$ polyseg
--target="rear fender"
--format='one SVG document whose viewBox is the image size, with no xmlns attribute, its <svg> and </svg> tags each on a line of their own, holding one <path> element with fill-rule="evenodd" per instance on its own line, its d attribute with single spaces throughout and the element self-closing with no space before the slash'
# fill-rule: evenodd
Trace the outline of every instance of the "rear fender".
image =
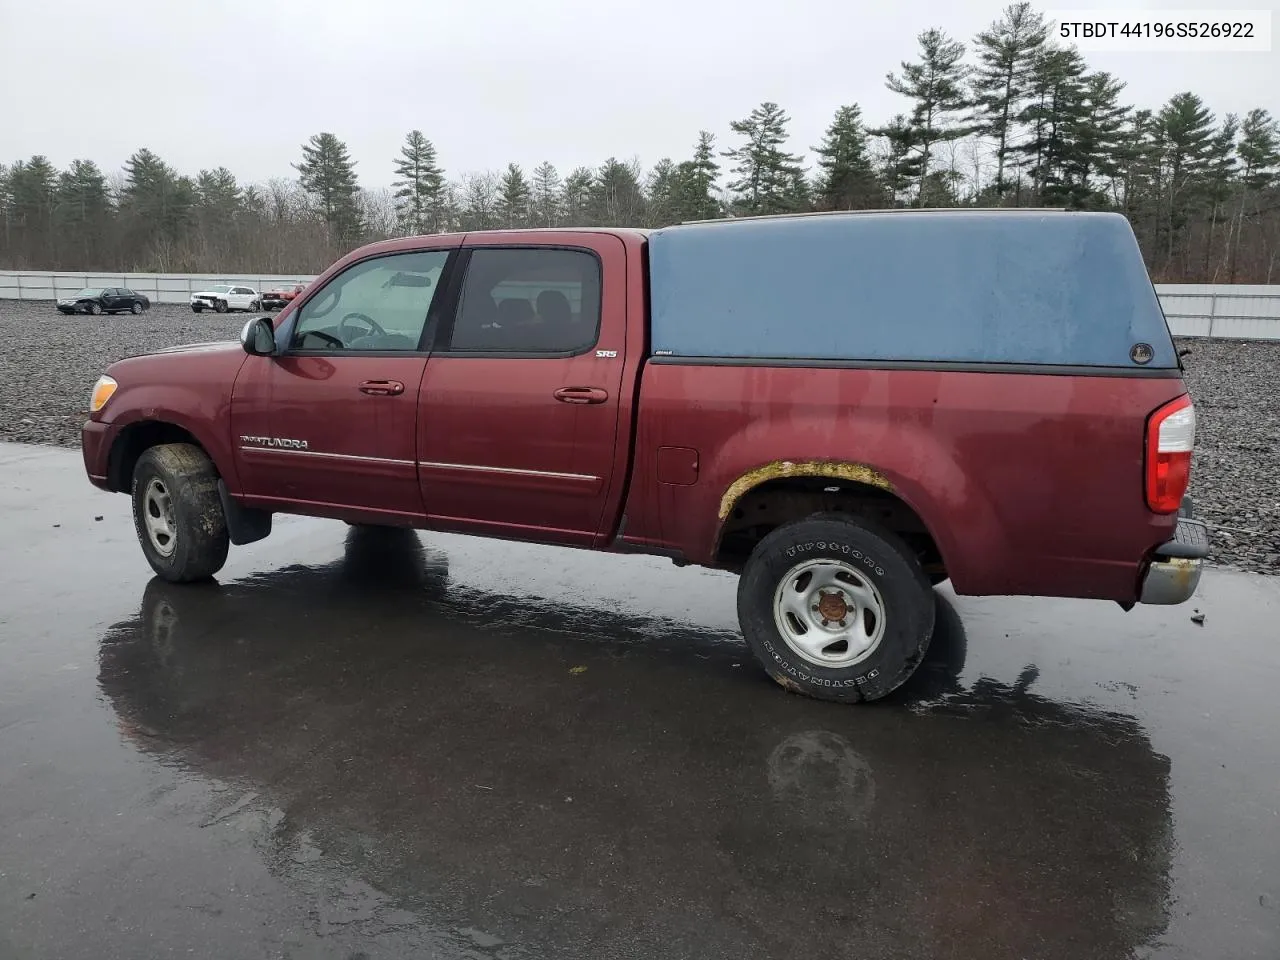
<svg viewBox="0 0 1280 960">
<path fill-rule="evenodd" d="M 936 543 L 954 586 L 960 591 L 989 580 L 986 557 L 1007 557 L 1008 545 L 996 512 L 984 491 L 971 484 L 941 436 L 897 420 L 893 425 L 862 418 L 840 424 L 850 433 L 834 440 L 831 420 L 815 417 L 789 421 L 777 430 L 776 436 L 763 435 L 758 423 L 732 437 L 712 456 L 708 472 L 719 492 L 716 526 L 708 555 L 714 555 L 734 506 L 760 484 L 789 477 L 830 477 L 882 489 L 901 500 L 921 518 Z M 820 456 L 799 456 L 762 463 L 755 459 L 760 449 L 797 449 L 809 454 L 841 448 L 857 455 L 859 459 L 838 459 Z M 824 439 L 797 444 L 796 437 Z"/>
</svg>

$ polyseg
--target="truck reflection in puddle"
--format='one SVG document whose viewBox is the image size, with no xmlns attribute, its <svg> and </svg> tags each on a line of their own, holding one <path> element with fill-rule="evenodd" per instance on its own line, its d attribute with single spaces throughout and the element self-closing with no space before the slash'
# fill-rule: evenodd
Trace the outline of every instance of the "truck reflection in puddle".
<svg viewBox="0 0 1280 960">
<path fill-rule="evenodd" d="M 100 685 L 132 744 L 197 781 L 235 784 L 242 801 L 232 810 L 271 869 L 309 898 L 327 884 L 331 903 L 355 896 L 377 920 L 480 935 L 530 956 L 613 957 L 646 944 L 657 956 L 844 955 L 853 940 L 871 956 L 1124 956 L 1165 929 L 1172 836 L 1167 764 L 1132 717 L 1037 696 L 1033 666 L 1013 685 L 963 676 L 967 637 L 947 597 L 938 594 L 938 630 L 926 661 L 906 688 L 872 709 L 852 710 L 781 693 L 762 675 L 733 631 L 613 612 L 606 597 L 537 603 L 450 578 L 449 557 L 410 531 L 351 529 L 342 559 L 320 566 L 293 566 L 224 585 L 178 588 L 153 580 L 137 617 L 112 627 L 100 645 Z M 212 791 L 201 823 L 229 804 L 226 791 Z"/>
</svg>

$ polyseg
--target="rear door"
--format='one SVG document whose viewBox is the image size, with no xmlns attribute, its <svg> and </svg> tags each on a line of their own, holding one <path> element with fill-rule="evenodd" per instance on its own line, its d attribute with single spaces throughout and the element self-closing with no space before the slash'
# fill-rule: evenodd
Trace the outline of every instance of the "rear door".
<svg viewBox="0 0 1280 960">
<path fill-rule="evenodd" d="M 427 359 L 428 319 L 433 320 L 455 239 L 427 249 L 379 255 L 349 265 L 312 294 L 276 335 L 284 349 L 274 357 L 248 357 L 235 385 L 232 418 L 241 481 L 245 494 L 266 505 L 289 505 L 304 512 L 341 515 L 350 511 L 393 520 L 419 520 L 423 512 L 416 465 L 417 395 Z"/>
<path fill-rule="evenodd" d="M 618 237 L 586 233 L 557 237 L 557 246 L 519 243 L 490 236 L 465 245 L 459 265 L 461 276 L 456 314 L 445 323 L 423 378 L 418 425 L 419 469 L 425 507 L 434 527 L 487 534 L 519 536 L 566 544 L 591 545 L 599 531 L 614 466 L 626 320 L 625 246 Z"/>
</svg>

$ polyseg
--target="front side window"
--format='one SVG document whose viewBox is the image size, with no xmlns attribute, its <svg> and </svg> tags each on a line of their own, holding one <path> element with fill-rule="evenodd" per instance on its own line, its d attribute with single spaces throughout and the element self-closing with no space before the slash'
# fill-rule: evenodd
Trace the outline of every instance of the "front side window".
<svg viewBox="0 0 1280 960">
<path fill-rule="evenodd" d="M 290 343 L 292 350 L 413 351 L 417 349 L 449 255 L 449 251 L 425 251 L 390 255 L 356 263 L 335 277 L 302 307 Z"/>
<path fill-rule="evenodd" d="M 599 262 L 593 254 L 582 251 L 546 248 L 510 249 L 481 248 L 471 252 L 449 350 L 456 352 L 574 354 L 596 343 L 601 309 L 601 276 Z"/>
</svg>

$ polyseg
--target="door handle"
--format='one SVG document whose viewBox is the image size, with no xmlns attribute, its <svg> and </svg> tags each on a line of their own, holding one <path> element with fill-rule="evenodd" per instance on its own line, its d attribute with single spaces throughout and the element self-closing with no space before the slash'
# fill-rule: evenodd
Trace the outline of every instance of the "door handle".
<svg viewBox="0 0 1280 960">
<path fill-rule="evenodd" d="M 361 383 L 358 389 L 363 393 L 376 396 L 389 396 L 402 394 L 405 388 L 402 382 L 391 380 L 368 380 Z"/>
<path fill-rule="evenodd" d="M 578 404 L 597 404 L 605 402 L 608 398 L 608 392 L 600 388 L 578 387 L 563 387 L 554 392 L 553 397 L 562 402 Z"/>
</svg>

